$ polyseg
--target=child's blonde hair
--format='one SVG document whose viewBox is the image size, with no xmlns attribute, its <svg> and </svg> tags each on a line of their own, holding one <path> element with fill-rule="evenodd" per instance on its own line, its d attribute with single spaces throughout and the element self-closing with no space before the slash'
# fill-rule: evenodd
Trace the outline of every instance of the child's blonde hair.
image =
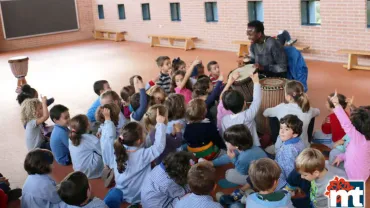
<svg viewBox="0 0 370 208">
<path fill-rule="evenodd" d="M 157 114 L 157 108 L 159 111 L 160 115 L 164 116 L 166 119 L 165 124 L 167 124 L 168 120 L 168 112 L 167 108 L 164 105 L 158 104 L 151 106 L 148 110 L 144 115 L 144 124 L 147 131 L 149 131 L 155 127 L 157 122 L 156 120 Z"/>
<path fill-rule="evenodd" d="M 37 98 L 30 98 L 25 100 L 24 100 L 22 104 L 21 105 L 21 122 L 25 125 L 30 121 L 34 119 L 37 119 L 37 107 L 42 104 L 40 100 Z"/>
<path fill-rule="evenodd" d="M 325 168 L 325 158 L 323 154 L 318 150 L 313 148 L 307 148 L 301 152 L 298 156 L 295 161 L 296 170 L 302 172 L 310 173 L 311 174 L 315 172 L 316 171 L 322 172 Z"/>
<path fill-rule="evenodd" d="M 285 86 L 285 90 L 286 94 L 291 96 L 293 98 L 294 102 L 298 104 L 298 105 L 302 110 L 303 113 L 305 113 L 309 111 L 310 107 L 310 105 L 308 97 L 306 93 L 304 93 L 304 89 L 303 84 L 298 81 L 292 80 L 290 81 L 288 81 Z"/>
<path fill-rule="evenodd" d="M 189 122 L 193 123 L 194 122 L 199 122 L 206 118 L 207 108 L 205 101 L 199 98 L 197 98 L 192 100 L 191 100 L 188 105 L 186 111 L 186 118 Z"/>
</svg>

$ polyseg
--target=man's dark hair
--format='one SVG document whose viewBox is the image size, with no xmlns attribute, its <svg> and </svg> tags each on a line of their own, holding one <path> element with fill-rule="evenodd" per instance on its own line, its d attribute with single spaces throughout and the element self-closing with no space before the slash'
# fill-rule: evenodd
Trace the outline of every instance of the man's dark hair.
<svg viewBox="0 0 370 208">
<path fill-rule="evenodd" d="M 253 21 L 252 21 L 248 23 L 248 27 L 252 27 L 255 28 L 255 32 L 257 33 L 262 32 L 260 33 L 264 34 L 264 27 L 263 23 L 257 20 Z"/>
</svg>

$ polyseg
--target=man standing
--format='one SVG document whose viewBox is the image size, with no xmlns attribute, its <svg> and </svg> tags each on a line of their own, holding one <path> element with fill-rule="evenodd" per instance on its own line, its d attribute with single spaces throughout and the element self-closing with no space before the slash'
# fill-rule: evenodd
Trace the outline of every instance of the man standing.
<svg viewBox="0 0 370 208">
<path fill-rule="evenodd" d="M 253 21 L 248 23 L 247 34 L 248 38 L 251 42 L 250 53 L 250 63 L 254 64 L 259 73 L 264 75 L 267 77 L 287 77 L 287 72 L 288 62 L 287 57 L 285 53 L 284 48 L 275 38 L 271 37 L 265 36 L 263 23 L 259 21 Z"/>
</svg>

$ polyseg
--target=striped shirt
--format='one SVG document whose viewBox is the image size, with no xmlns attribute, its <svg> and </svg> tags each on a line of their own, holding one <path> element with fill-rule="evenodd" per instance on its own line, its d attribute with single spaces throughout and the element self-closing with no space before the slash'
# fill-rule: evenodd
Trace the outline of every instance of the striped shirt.
<svg viewBox="0 0 370 208">
<path fill-rule="evenodd" d="M 160 75 L 158 81 L 155 83 L 159 86 L 168 94 L 170 93 L 171 85 L 171 76 L 170 78 L 169 74 L 160 73 Z"/>
<path fill-rule="evenodd" d="M 148 176 L 142 186 L 141 193 L 141 201 L 143 208 L 153 208 L 162 207 L 173 208 L 180 199 L 182 197 L 186 195 L 186 193 L 190 192 L 188 186 L 183 187 L 179 185 L 172 180 L 166 172 L 163 163 L 155 167 Z"/>
</svg>

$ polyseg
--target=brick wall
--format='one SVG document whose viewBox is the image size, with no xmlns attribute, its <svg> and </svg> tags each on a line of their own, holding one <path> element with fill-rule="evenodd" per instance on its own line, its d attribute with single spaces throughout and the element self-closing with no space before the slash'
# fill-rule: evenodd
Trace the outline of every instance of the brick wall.
<svg viewBox="0 0 370 208">
<path fill-rule="evenodd" d="M 230 43 L 233 40 L 241 40 L 246 39 L 245 30 L 248 22 L 247 5 L 247 0 L 217 0 L 219 21 L 216 23 L 207 23 L 205 20 L 204 4 L 205 0 L 178 0 L 174 1 L 166 0 L 157 1 L 151 0 L 137 0 L 133 1 L 117 0 L 93 0 L 93 10 L 95 27 L 100 29 L 123 30 L 128 32 L 126 36 L 128 40 L 143 42 L 149 42 L 147 35 L 152 34 L 187 35 L 196 36 L 200 39 L 196 44 L 197 47 L 202 48 L 236 51 L 238 47 Z M 370 47 L 370 30 L 366 26 L 366 0 L 325 0 L 320 2 L 321 6 L 321 26 L 301 26 L 300 0 L 262 0 L 264 5 L 264 21 L 267 35 L 276 35 L 279 30 L 285 29 L 289 30 L 293 37 L 298 38 L 300 44 L 310 45 L 312 49 L 309 53 L 305 53 L 305 58 L 333 61 L 342 61 L 346 60 L 346 55 L 337 55 L 336 51 L 342 48 L 368 50 Z M 169 2 L 180 2 L 181 12 L 181 22 L 171 22 Z M 150 3 L 151 21 L 143 21 L 141 11 L 141 3 Z M 118 20 L 118 13 L 117 4 L 125 4 L 126 20 Z M 104 5 L 105 20 L 98 20 L 97 4 Z"/>
<path fill-rule="evenodd" d="M 5 40 L 3 30 L 2 23 L 0 20 L 0 52 L 20 49 L 37 47 L 42 46 L 55 44 L 88 39 L 92 39 L 92 31 L 94 28 L 93 13 L 92 8 L 93 10 L 92 0 L 76 0 L 77 2 L 80 30 L 75 32 L 62 33 L 58 34 L 41 36 L 35 37 L 12 40 Z"/>
</svg>

